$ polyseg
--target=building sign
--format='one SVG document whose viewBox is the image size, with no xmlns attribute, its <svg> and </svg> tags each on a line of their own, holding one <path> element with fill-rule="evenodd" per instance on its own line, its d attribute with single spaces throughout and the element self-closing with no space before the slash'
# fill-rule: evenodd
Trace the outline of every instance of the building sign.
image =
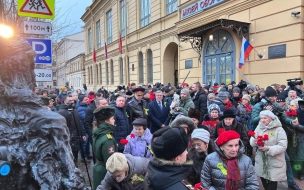
<svg viewBox="0 0 304 190">
<path fill-rule="evenodd" d="M 228 0 L 201 0 L 197 2 L 183 9 L 182 8 L 181 15 L 181 19 L 184 19 L 198 13 L 213 7 L 218 5 Z"/>
<path fill-rule="evenodd" d="M 52 70 L 50 69 L 34 69 L 34 70 L 36 77 L 35 77 L 37 82 L 51 82 L 53 78 L 52 74 Z"/>
<path fill-rule="evenodd" d="M 35 64 L 52 64 L 52 41 L 49 39 L 42 39 L 28 38 L 26 39 L 36 53 Z"/>
<path fill-rule="evenodd" d="M 49 22 L 38 22 L 28 21 L 24 21 L 23 29 L 25 34 L 30 34 L 47 35 L 51 35 L 52 33 L 52 24 Z"/>
</svg>

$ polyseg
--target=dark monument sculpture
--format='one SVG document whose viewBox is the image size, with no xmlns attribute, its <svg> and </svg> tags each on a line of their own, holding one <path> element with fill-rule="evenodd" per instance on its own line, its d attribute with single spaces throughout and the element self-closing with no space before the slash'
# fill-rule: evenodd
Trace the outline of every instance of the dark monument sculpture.
<svg viewBox="0 0 304 190">
<path fill-rule="evenodd" d="M 85 181 L 79 169 L 76 168 L 73 161 L 69 140 L 69 131 L 66 125 L 66 121 L 62 116 L 43 107 L 41 99 L 32 92 L 35 86 L 34 61 L 35 53 L 25 39 L 18 39 L 8 40 L 0 37 L 0 160 L 9 161 L 11 165 L 11 171 L 9 175 L 4 177 L 0 177 L 0 189 L 5 190 L 16 190 L 20 189 L 31 190 L 46 189 L 44 190 L 82 189 L 86 189 Z"/>
</svg>

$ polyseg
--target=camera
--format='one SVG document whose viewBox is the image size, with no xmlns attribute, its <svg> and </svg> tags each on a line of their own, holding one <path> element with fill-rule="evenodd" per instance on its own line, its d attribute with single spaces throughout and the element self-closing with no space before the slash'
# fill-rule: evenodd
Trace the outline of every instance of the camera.
<svg viewBox="0 0 304 190">
<path fill-rule="evenodd" d="M 246 88 L 247 86 L 247 82 L 242 80 L 238 83 L 238 85 L 237 86 L 242 90 Z"/>
<path fill-rule="evenodd" d="M 268 98 L 267 97 L 263 97 L 261 101 L 263 104 L 264 109 L 265 107 L 270 106 L 272 107 L 272 111 L 274 115 L 275 114 L 276 116 L 280 116 L 279 115 L 284 113 L 285 112 L 284 108 L 280 107 L 279 104 L 272 104 Z"/>
<path fill-rule="evenodd" d="M 287 83 L 289 87 L 290 86 L 292 88 L 296 86 L 297 85 L 303 85 L 303 80 L 300 78 L 295 78 L 293 79 L 287 79 Z"/>
</svg>

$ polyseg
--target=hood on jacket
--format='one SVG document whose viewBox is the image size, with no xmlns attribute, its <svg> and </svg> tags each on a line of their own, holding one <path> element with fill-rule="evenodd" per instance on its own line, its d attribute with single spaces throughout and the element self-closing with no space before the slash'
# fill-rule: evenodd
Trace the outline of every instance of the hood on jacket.
<svg viewBox="0 0 304 190">
<path fill-rule="evenodd" d="M 276 116 L 274 120 L 273 120 L 268 124 L 267 129 L 270 129 L 278 127 L 282 127 L 282 125 L 278 117 Z M 266 129 L 266 125 L 265 127 L 264 124 L 260 121 L 259 120 L 259 125 L 261 129 Z"/>
<path fill-rule="evenodd" d="M 109 124 L 105 122 L 101 122 L 96 129 L 93 130 L 93 138 L 98 138 L 104 135 L 108 134 L 112 134 L 114 129 L 115 129 L 116 126 Z"/>
<path fill-rule="evenodd" d="M 171 124 L 170 127 L 177 127 L 183 124 L 187 125 L 189 129 L 189 133 L 186 135 L 188 136 L 192 134 L 193 130 L 197 128 L 197 127 L 191 118 L 181 115 L 178 115 Z"/>
<path fill-rule="evenodd" d="M 210 141 L 212 147 L 214 148 L 215 152 L 217 152 L 218 153 L 220 157 L 222 157 L 226 159 L 228 159 L 227 157 L 216 143 L 217 139 L 215 141 L 211 140 Z M 243 155 L 241 154 L 244 154 L 245 150 L 245 147 L 241 139 L 239 141 L 239 149 L 238 153 L 236 157 L 239 158 Z"/>
<path fill-rule="evenodd" d="M 177 163 L 172 161 L 162 160 L 164 159 L 153 158 L 150 162 L 148 166 L 148 170 L 147 183 L 148 184 L 150 188 L 157 190 L 161 189 L 165 189 L 181 181 L 181 180 L 186 178 L 187 176 L 188 171 L 193 164 L 193 162 L 192 161 L 188 161 L 184 163 Z"/>
</svg>

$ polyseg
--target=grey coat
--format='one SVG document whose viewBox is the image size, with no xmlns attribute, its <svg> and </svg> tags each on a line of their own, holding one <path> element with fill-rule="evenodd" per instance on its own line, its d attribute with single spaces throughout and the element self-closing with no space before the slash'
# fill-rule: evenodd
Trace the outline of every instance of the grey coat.
<svg viewBox="0 0 304 190">
<path fill-rule="evenodd" d="M 112 190 L 112 188 L 118 190 L 139 190 L 143 189 L 143 181 L 145 177 L 145 173 L 146 174 L 149 161 L 149 159 L 138 157 L 133 156 L 129 154 L 125 154 L 129 166 L 129 170 L 128 175 L 123 181 L 119 183 L 113 178 L 109 172 L 108 171 L 104 179 L 101 183 L 102 184 L 97 187 L 97 190 Z M 132 181 L 133 178 L 133 183 Z"/>
<path fill-rule="evenodd" d="M 212 190 L 225 190 L 226 177 L 218 167 L 218 164 L 221 163 L 226 169 L 227 167 L 223 162 L 220 157 L 227 158 L 216 144 L 212 141 L 209 142 L 213 143 L 215 150 L 212 154 L 208 155 L 204 163 L 201 175 L 201 180 L 203 187 Z M 244 150 L 244 146 L 241 140 L 240 141 L 241 145 L 240 146 L 239 151 L 237 156 L 238 160 L 241 177 L 241 181 L 239 181 L 238 186 L 238 190 L 259 190 L 259 183 L 253 167 L 251 159 L 247 156 L 243 154 Z"/>
</svg>

